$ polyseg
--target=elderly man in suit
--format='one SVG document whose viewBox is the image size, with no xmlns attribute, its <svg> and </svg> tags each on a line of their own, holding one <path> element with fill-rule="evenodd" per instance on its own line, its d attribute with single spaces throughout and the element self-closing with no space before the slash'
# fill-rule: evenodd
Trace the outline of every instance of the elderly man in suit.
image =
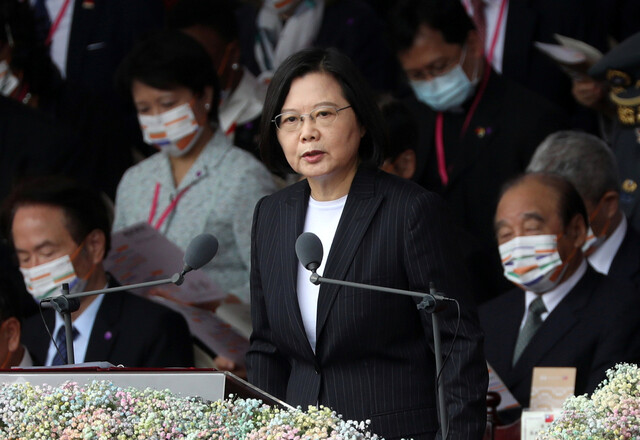
<svg viewBox="0 0 640 440">
<path fill-rule="evenodd" d="M 581 249 L 586 239 L 588 216 L 580 195 L 569 182 L 557 175 L 532 173 L 524 176 L 508 184 L 500 199 L 495 218 L 495 228 L 505 275 L 517 288 L 487 303 L 480 308 L 481 325 L 485 333 L 485 351 L 487 359 L 522 406 L 529 406 L 533 367 L 577 367 L 575 394 L 591 392 L 604 377 L 606 369 L 618 362 L 637 359 L 638 353 L 639 324 L 637 319 L 640 303 L 633 287 L 596 272 L 586 262 Z"/>
<path fill-rule="evenodd" d="M 640 237 L 636 231 L 630 227 L 620 205 L 620 196 L 618 170 L 614 154 L 604 141 L 587 133 L 571 131 L 561 131 L 548 136 L 537 149 L 527 169 L 531 172 L 546 172 L 560 175 L 570 181 L 581 195 L 589 215 L 589 229 L 583 251 L 590 265 L 599 272 L 624 281 L 630 281 L 637 285 L 640 281 Z"/>
<path fill-rule="evenodd" d="M 69 180 L 61 178 L 40 178 L 17 187 L 9 197 L 4 219 L 17 255 L 27 289 L 37 300 L 59 295 L 62 283 L 68 283 L 72 293 L 102 289 L 116 284 L 105 271 L 102 263 L 109 249 L 110 228 L 106 206 L 98 194 Z M 164 307 L 128 293 L 81 297 L 79 309 L 72 314 L 75 362 L 106 361 L 131 367 L 144 367 L 193 366 L 192 342 L 186 323 L 180 315 Z M 38 314 L 26 320 L 23 329 L 22 340 L 29 350 L 36 365 L 58 365 L 66 363 L 66 344 L 62 317 L 47 309 L 43 320 Z M 51 341 L 46 327 L 50 329 L 58 347 Z"/>
</svg>

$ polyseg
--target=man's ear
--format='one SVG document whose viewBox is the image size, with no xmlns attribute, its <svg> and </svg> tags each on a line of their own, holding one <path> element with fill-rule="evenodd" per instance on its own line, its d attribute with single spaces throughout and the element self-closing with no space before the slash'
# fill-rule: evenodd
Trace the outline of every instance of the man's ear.
<svg viewBox="0 0 640 440">
<path fill-rule="evenodd" d="M 609 190 L 602 196 L 600 200 L 603 205 L 603 209 L 607 218 L 612 219 L 616 216 L 619 211 L 619 194 L 617 191 Z"/>
<path fill-rule="evenodd" d="M 583 216 L 577 213 L 570 221 L 566 231 L 566 234 L 576 248 L 582 248 L 586 240 L 587 232 L 587 225 L 585 220 Z"/>
<path fill-rule="evenodd" d="M 467 52 L 471 57 L 475 58 L 479 58 L 483 57 L 484 53 L 484 45 L 482 40 L 477 30 L 473 29 L 468 31 L 466 43 L 467 47 Z"/>
<path fill-rule="evenodd" d="M 415 173 L 416 165 L 416 159 L 415 150 L 407 149 L 398 156 L 394 162 L 393 165 L 398 175 L 406 179 L 411 179 Z"/>
<path fill-rule="evenodd" d="M 105 254 L 106 240 L 105 234 L 102 230 L 98 229 L 93 229 L 87 236 L 85 240 L 85 248 L 93 264 L 97 264 L 101 263 L 104 259 Z"/>
<path fill-rule="evenodd" d="M 21 325 L 19 320 L 15 317 L 8 317 L 2 324 L 2 337 L 6 339 L 7 347 L 10 352 L 14 352 L 18 349 L 20 345 L 21 331 Z"/>
</svg>

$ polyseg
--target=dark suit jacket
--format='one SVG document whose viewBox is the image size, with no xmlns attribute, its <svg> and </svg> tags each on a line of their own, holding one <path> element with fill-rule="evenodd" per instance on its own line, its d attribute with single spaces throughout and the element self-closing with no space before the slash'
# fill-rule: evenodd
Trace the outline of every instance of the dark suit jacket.
<svg viewBox="0 0 640 440">
<path fill-rule="evenodd" d="M 493 221 L 501 188 L 505 182 L 523 172 L 539 143 L 549 134 L 568 127 L 567 119 L 558 108 L 514 82 L 492 72 L 485 90 L 464 136 L 460 139 L 460 133 L 466 113 L 444 112 L 443 141 L 450 184 L 443 188 L 438 172 L 435 143 L 435 127 L 436 113 L 423 103 L 414 100 L 406 102 L 419 123 L 419 136 L 416 153 L 417 157 L 417 167 L 414 179 L 427 189 L 441 194 L 453 211 L 454 217 L 469 234 L 468 241 L 475 250 L 474 257 L 468 266 L 474 269 L 474 279 L 479 282 L 478 302 L 482 302 L 510 288 L 504 281 L 494 234 Z M 466 111 L 472 102 L 472 97 L 466 104 Z"/>
<path fill-rule="evenodd" d="M 623 282 L 632 282 L 636 287 L 640 287 L 640 236 L 633 228 L 630 224 L 628 224 L 627 231 L 623 240 L 613 260 L 607 276 Z"/>
<path fill-rule="evenodd" d="M 485 335 L 485 352 L 488 361 L 523 407 L 528 407 L 532 378 L 533 366 L 564 367 L 577 367 L 575 395 L 591 392 L 605 377 L 605 370 L 619 362 L 637 359 L 638 355 L 637 347 L 640 336 L 640 326 L 637 317 L 640 310 L 640 302 L 633 286 L 621 283 L 598 273 L 589 266 L 587 272 L 567 295 L 548 316 L 523 352 L 517 363 L 512 367 L 513 353 L 525 307 L 524 292 L 520 289 L 515 289 L 480 307 L 480 319 Z"/>
<path fill-rule="evenodd" d="M 606 20 L 604 11 L 598 11 L 594 0 L 511 0 L 508 7 L 502 72 L 505 77 L 513 79 L 522 85 L 560 106 L 571 116 L 572 127 L 584 129 L 595 133 L 598 128 L 595 112 L 578 105 L 571 93 L 571 79 L 555 63 L 533 46 L 538 41 L 546 43 L 559 44 L 554 37 L 554 33 L 578 39 L 596 47 L 604 53 L 608 50 L 606 38 Z"/>
<path fill-rule="evenodd" d="M 96 94 L 114 95 L 114 74 L 123 57 L 129 52 L 137 40 L 150 31 L 162 27 L 164 14 L 163 4 L 161 0 L 96 0 L 90 1 L 79 0 L 75 2 L 71 32 L 69 38 L 66 68 L 66 77 L 70 84 L 91 91 Z"/>
<path fill-rule="evenodd" d="M 361 0 L 327 1 L 322 22 L 313 47 L 327 48 L 332 47 L 338 49 L 349 57 L 359 69 L 373 89 L 381 91 L 393 91 L 398 89 L 401 76 L 401 68 L 390 46 L 384 37 L 384 25 L 371 6 Z M 252 5 L 246 5 L 238 10 L 237 14 L 239 23 L 239 35 L 242 52 L 242 62 L 254 75 L 259 75 L 260 71 L 254 55 L 254 46 L 257 33 L 256 21 L 258 9 Z"/>
<path fill-rule="evenodd" d="M 296 240 L 303 230 L 310 191 L 305 180 L 261 200 L 256 207 L 252 236 L 252 270 L 251 277 L 253 333 L 247 359 L 249 378 L 252 383 L 293 405 L 320 404 L 331 407 L 349 419 L 370 420 L 373 431 L 388 438 L 434 439 L 438 426 L 434 385 L 435 369 L 432 348 L 431 317 L 416 310 L 416 302 L 410 297 L 324 284 L 320 288 L 317 316 L 317 344 L 315 355 L 306 337 L 296 292 L 298 263 L 294 249 Z M 330 278 L 428 292 L 430 281 L 446 295 L 459 299 L 462 311 L 459 334 L 444 372 L 451 438 L 481 438 L 486 421 L 485 402 L 487 375 L 482 349 L 482 334 L 478 326 L 475 307 L 470 300 L 466 274 L 457 255 L 457 247 L 449 228 L 449 218 L 439 198 L 411 183 L 379 171 L 361 168 L 353 181 L 327 261 L 324 275 Z M 451 307 L 442 314 L 443 351 L 450 349 L 456 320 L 455 307 Z"/>
<path fill-rule="evenodd" d="M 115 365 L 121 364 L 130 368 L 141 367 L 157 368 L 164 367 L 189 367 L 194 365 L 192 341 L 186 322 L 181 315 L 163 306 L 126 292 L 106 294 L 96 316 L 86 352 L 84 362 L 107 361 Z M 35 365 L 45 365 L 50 339 L 39 314 L 25 320 L 22 330 L 22 342 L 29 349 Z M 55 323 L 54 310 L 45 310 L 45 317 L 48 328 L 53 331 Z"/>
</svg>

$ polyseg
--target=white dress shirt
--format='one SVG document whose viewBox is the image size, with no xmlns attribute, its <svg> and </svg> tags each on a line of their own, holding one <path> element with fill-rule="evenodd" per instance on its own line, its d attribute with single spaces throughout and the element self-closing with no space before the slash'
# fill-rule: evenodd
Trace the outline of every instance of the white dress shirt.
<svg viewBox="0 0 640 440">
<path fill-rule="evenodd" d="M 553 289 L 540 295 L 530 291 L 525 291 L 525 305 L 523 317 L 521 322 L 520 329 L 524 326 L 530 304 L 539 296 L 541 297 L 545 306 L 547 311 L 540 316 L 543 322 L 555 308 L 566 296 L 586 273 L 587 267 L 587 263 L 584 259 L 577 269 L 568 279 L 561 283 Z"/>
<path fill-rule="evenodd" d="M 72 323 L 73 327 L 77 330 L 78 334 L 73 343 L 75 363 L 80 363 L 84 362 L 92 329 L 97 315 L 98 310 L 103 300 L 103 295 L 99 295 L 95 299 Z M 56 349 L 52 341 L 50 342 L 47 356 L 46 365 L 51 366 L 56 353 Z M 63 320 L 59 313 L 56 313 L 56 320 L 54 330 L 52 333 L 53 337 L 55 338 L 59 330 L 64 324 Z M 106 284 L 104 288 L 109 287 Z"/>
<path fill-rule="evenodd" d="M 66 78 L 66 65 L 73 15 L 75 0 L 69 0 L 69 3 L 55 32 L 53 35 L 50 50 L 51 59 L 58 68 L 63 78 Z M 49 17 L 52 27 L 65 1 L 66 0 L 45 0 L 45 4 Z M 36 0 L 31 0 L 30 4 L 33 6 Z"/>
<path fill-rule="evenodd" d="M 588 258 L 589 263 L 594 269 L 600 273 L 607 275 L 610 269 L 612 263 L 623 241 L 627 231 L 627 221 L 625 216 L 623 216 L 622 220 L 615 230 Z"/>
<path fill-rule="evenodd" d="M 489 0 L 484 0 L 484 11 L 486 27 L 485 52 L 485 56 L 489 55 L 494 36 L 498 32 L 492 60 L 491 61 L 493 67 L 498 73 L 502 73 L 502 69 L 504 50 L 505 35 L 507 24 L 507 20 L 509 5 L 509 0 Z M 470 16 L 473 16 L 473 7 L 470 0 L 462 0 L 464 6 Z M 506 2 L 501 22 L 499 28 L 497 28 L 500 11 L 503 1 Z"/>
</svg>

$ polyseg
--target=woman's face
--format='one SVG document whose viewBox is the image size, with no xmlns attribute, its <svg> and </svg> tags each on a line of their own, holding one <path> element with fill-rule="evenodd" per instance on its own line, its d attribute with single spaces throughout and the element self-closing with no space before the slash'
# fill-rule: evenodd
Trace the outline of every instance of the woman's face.
<svg viewBox="0 0 640 440">
<path fill-rule="evenodd" d="M 359 162 L 358 151 L 361 139 L 365 132 L 364 128 L 360 125 L 352 108 L 341 110 L 331 125 L 324 126 L 306 116 L 315 109 L 322 106 L 332 106 L 338 109 L 351 105 L 343 95 L 342 90 L 338 82 L 330 74 L 314 72 L 293 80 L 288 94 L 280 112 L 296 112 L 305 116 L 300 128 L 290 132 L 283 129 L 277 129 L 277 136 L 289 165 L 298 173 L 310 179 L 341 182 L 354 176 Z"/>
<path fill-rule="evenodd" d="M 196 120 L 200 126 L 207 127 L 208 111 L 207 106 L 211 106 L 212 96 L 212 88 L 207 87 L 202 95 L 198 97 L 189 89 L 185 87 L 181 87 L 171 90 L 164 90 L 155 88 L 138 81 L 134 80 L 132 84 L 132 94 L 134 103 L 138 114 L 145 116 L 155 116 L 170 110 L 186 103 L 190 104 Z"/>
</svg>

